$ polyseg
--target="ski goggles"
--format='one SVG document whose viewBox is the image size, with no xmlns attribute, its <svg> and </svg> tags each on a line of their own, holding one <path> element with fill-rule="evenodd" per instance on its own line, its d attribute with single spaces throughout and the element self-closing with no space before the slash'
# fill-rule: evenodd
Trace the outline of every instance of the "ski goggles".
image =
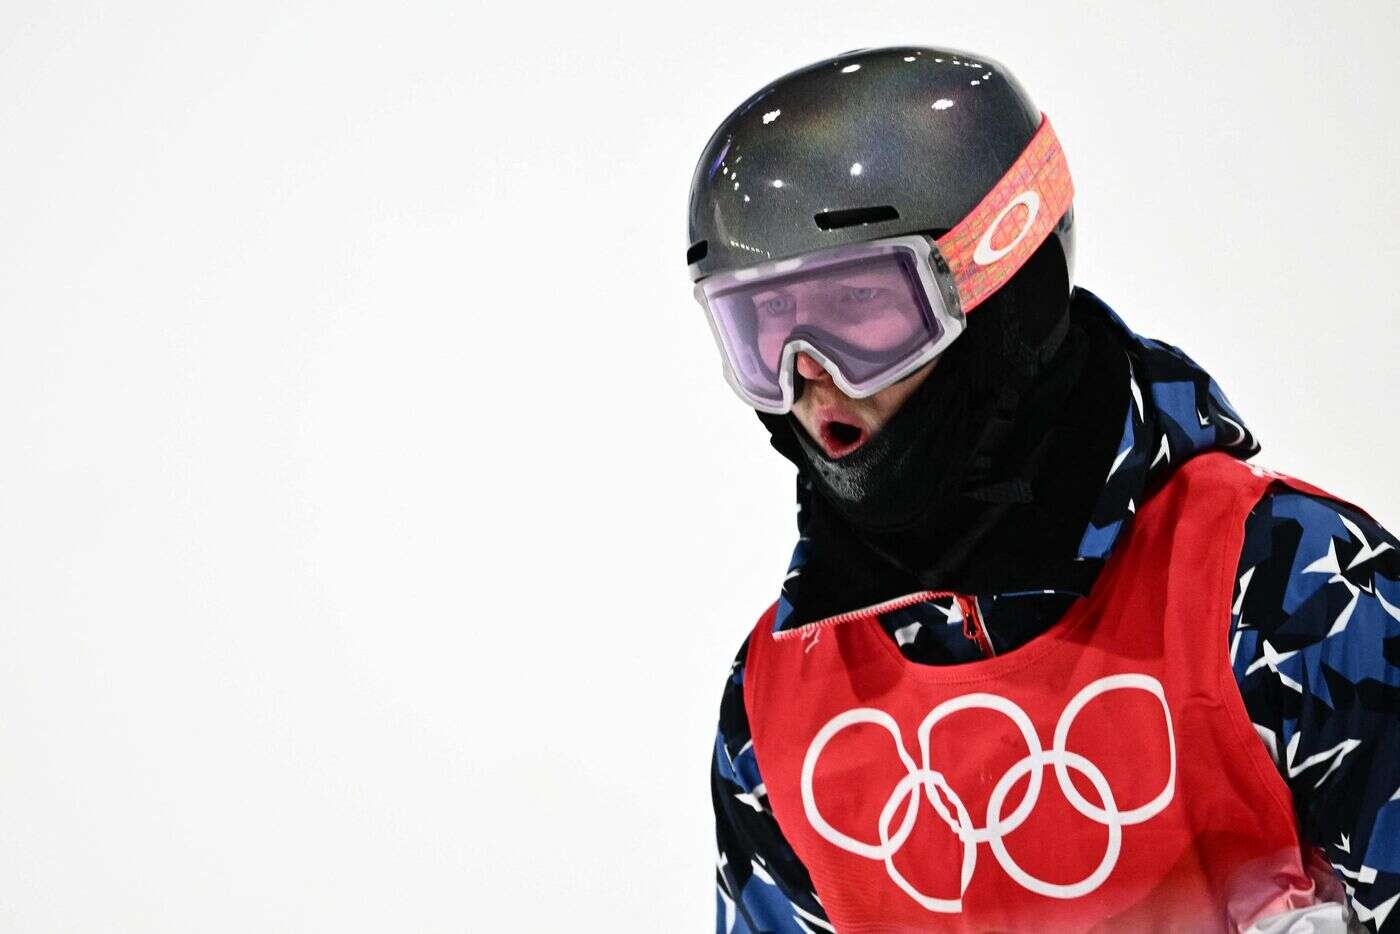
<svg viewBox="0 0 1400 934">
<path fill-rule="evenodd" d="M 724 360 L 726 378 L 743 401 L 757 409 L 776 414 L 789 411 L 795 398 L 793 372 L 799 351 L 816 359 L 846 396 L 864 398 L 886 389 L 943 353 L 965 328 L 965 315 L 1002 286 L 1050 234 L 1071 203 L 1073 188 L 1064 156 L 1047 117 L 1016 162 L 965 218 L 939 238 L 906 235 L 844 245 L 710 276 L 695 285 L 695 295 L 707 315 Z"/>
</svg>

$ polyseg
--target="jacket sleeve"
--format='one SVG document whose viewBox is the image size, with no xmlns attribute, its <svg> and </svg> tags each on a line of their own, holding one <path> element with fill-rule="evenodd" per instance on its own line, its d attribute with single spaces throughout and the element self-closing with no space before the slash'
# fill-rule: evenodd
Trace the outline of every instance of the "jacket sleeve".
<svg viewBox="0 0 1400 934">
<path fill-rule="evenodd" d="M 744 699 L 743 682 L 748 643 L 746 639 L 735 660 L 725 686 L 711 768 L 711 784 L 717 836 L 717 934 L 811 934 L 834 931 L 817 899 L 808 873 L 786 841 L 772 813 L 756 761 Z"/>
<path fill-rule="evenodd" d="M 1395 537 L 1364 514 L 1326 499 L 1282 490 L 1266 496 L 1249 516 L 1236 582 L 1230 638 L 1231 663 L 1250 717 L 1291 791 L 1302 839 L 1319 848 L 1344 885 L 1357 920 L 1373 931 L 1400 930 L 1400 921 L 1386 922 L 1400 902 L 1400 550 Z"/>
</svg>

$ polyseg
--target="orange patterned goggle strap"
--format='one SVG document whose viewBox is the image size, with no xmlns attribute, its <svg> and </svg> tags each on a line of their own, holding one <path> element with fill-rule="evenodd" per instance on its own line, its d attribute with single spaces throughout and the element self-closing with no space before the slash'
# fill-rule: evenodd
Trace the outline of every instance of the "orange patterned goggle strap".
<svg viewBox="0 0 1400 934">
<path fill-rule="evenodd" d="M 936 242 L 953 275 L 965 315 L 1004 284 L 1046 238 L 1069 207 L 1073 196 L 1073 186 L 1066 160 L 1048 118 L 1042 115 L 1042 122 L 1026 148 L 993 189 L 961 221 Z"/>
</svg>

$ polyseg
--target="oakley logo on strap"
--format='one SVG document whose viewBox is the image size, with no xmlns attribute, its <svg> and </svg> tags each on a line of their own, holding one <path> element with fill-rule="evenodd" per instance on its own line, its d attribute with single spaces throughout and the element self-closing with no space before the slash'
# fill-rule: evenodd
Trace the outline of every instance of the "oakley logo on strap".
<svg viewBox="0 0 1400 934">
<path fill-rule="evenodd" d="M 979 265 L 985 266 L 994 263 L 1012 251 L 1030 231 L 1039 213 L 1041 202 L 1039 194 L 1033 190 L 1026 190 L 1009 201 L 994 218 L 980 239 L 973 255 L 973 261 Z M 1014 238 L 1000 248 L 994 249 L 991 244 L 992 237 L 1008 214 L 1018 205 L 1023 205 L 1028 209 L 1021 228 Z"/>
<path fill-rule="evenodd" d="M 931 912 L 961 913 L 962 899 L 974 875 L 980 843 L 986 843 L 1005 872 L 1026 890 L 1057 899 L 1075 899 L 1096 890 L 1112 872 L 1120 855 L 1123 827 L 1145 822 L 1163 811 L 1174 797 L 1176 753 L 1172 720 L 1160 681 L 1145 674 L 1118 674 L 1097 679 L 1078 692 L 1066 705 L 1056 725 L 1051 749 L 1045 750 L 1027 713 L 1014 702 L 993 693 L 971 693 L 944 701 L 927 714 L 917 730 L 921 759 L 917 765 L 904 747 L 898 723 L 887 712 L 874 708 L 854 708 L 832 718 L 817 734 L 806 753 L 801 778 L 801 796 L 808 821 L 823 838 L 838 848 L 868 859 L 882 861 L 891 880 L 920 905 Z M 1067 737 L 1078 715 L 1091 700 L 1116 690 L 1140 690 L 1157 697 L 1162 709 L 1170 753 L 1170 769 L 1165 785 L 1153 799 L 1137 807 L 1122 810 L 1103 772 L 1090 760 L 1066 749 Z M 840 832 L 822 816 L 812 790 L 816 765 L 828 742 L 843 730 L 857 724 L 872 724 L 887 730 L 907 773 L 884 804 L 878 820 L 878 843 L 867 843 Z M 965 804 L 930 760 L 930 731 L 939 721 L 956 712 L 981 708 L 1004 714 L 1019 729 L 1029 752 L 998 779 L 988 800 L 984 826 L 976 826 Z M 1038 802 L 1046 765 L 1052 766 L 1061 792 L 1078 813 L 1108 829 L 1107 845 L 1099 865 L 1080 881 L 1061 885 L 1035 877 L 1018 865 L 1008 851 L 1004 839 L 1022 825 Z M 920 892 L 894 866 L 894 857 L 910 836 L 919 813 L 921 795 L 963 844 L 959 898 L 937 898 Z M 1030 778 L 1020 804 L 1008 816 L 1002 813 L 1008 793 L 1024 775 Z M 1082 796 L 1068 775 L 1072 768 L 1093 786 L 1099 805 Z M 904 817 L 894 826 L 902 805 Z"/>
</svg>

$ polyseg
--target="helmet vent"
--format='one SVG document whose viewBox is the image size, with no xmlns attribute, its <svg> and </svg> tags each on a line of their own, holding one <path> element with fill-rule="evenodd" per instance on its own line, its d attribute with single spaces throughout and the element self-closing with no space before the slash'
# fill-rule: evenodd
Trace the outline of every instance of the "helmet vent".
<svg viewBox="0 0 1400 934">
<path fill-rule="evenodd" d="M 708 241 L 703 239 L 691 245 L 687 251 L 687 265 L 691 265 L 698 262 L 706 257 L 708 253 Z"/>
<path fill-rule="evenodd" d="M 864 207 L 821 212 L 814 215 L 814 221 L 820 229 L 826 231 L 899 219 L 899 212 L 892 206 L 884 206 Z"/>
</svg>

